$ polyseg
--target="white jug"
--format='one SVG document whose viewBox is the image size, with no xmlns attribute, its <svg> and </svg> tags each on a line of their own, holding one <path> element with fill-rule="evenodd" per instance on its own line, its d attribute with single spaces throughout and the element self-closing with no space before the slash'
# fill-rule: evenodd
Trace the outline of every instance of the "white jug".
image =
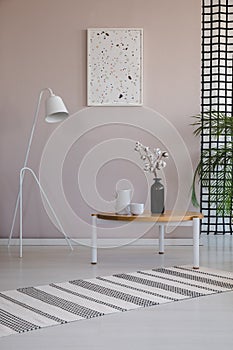
<svg viewBox="0 0 233 350">
<path fill-rule="evenodd" d="M 130 209 L 131 193 L 131 189 L 123 189 L 117 191 L 116 202 L 115 210 L 117 214 L 120 214 L 125 215 L 130 214 Z"/>
</svg>

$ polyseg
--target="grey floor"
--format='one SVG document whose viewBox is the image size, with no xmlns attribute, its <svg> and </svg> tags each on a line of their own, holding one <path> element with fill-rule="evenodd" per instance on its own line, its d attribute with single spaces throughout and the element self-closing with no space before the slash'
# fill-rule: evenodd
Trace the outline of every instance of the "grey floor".
<svg viewBox="0 0 233 350">
<path fill-rule="evenodd" d="M 161 350 L 170 349 L 200 350 L 205 349 L 233 349 L 233 292 L 219 294 L 126 312 L 121 314 L 115 314 L 93 319 L 79 321 L 60 326 L 51 327 L 36 331 L 0 338 L 0 350 L 19 349 L 29 350 L 46 349 L 103 349 L 121 349 L 157 349 Z M 183 265 L 192 263 L 192 246 L 166 246 L 166 254 L 162 256 L 157 254 L 157 247 L 134 246 L 112 249 L 102 249 L 99 253 L 99 263 L 95 267 L 90 264 L 90 252 L 88 248 L 76 246 L 74 251 L 70 252 L 66 246 L 50 247 L 24 247 L 24 254 L 23 259 L 18 259 L 18 248 L 0 246 L 0 290 L 14 289 L 19 287 L 32 286 L 80 278 L 87 278 L 121 272 L 127 272 L 162 266 Z M 233 238 L 229 236 L 202 237 L 203 244 L 200 248 L 200 259 L 201 265 L 233 272 Z"/>
</svg>

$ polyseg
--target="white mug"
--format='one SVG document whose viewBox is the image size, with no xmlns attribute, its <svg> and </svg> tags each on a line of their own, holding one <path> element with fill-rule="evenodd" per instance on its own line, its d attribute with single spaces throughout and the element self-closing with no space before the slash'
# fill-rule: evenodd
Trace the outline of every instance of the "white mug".
<svg viewBox="0 0 233 350">
<path fill-rule="evenodd" d="M 130 209 L 131 193 L 131 189 L 124 189 L 122 190 L 118 190 L 117 193 L 115 210 L 117 214 L 120 214 L 125 215 L 130 214 Z"/>
<path fill-rule="evenodd" d="M 132 215 L 139 215 L 143 214 L 144 210 L 144 204 L 142 203 L 131 203 L 130 206 L 130 211 Z"/>
</svg>

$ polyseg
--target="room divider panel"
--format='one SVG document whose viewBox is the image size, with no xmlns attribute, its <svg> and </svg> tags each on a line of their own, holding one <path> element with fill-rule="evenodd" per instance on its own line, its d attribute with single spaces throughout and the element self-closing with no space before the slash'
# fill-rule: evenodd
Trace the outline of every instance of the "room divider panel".
<svg viewBox="0 0 233 350">
<path fill-rule="evenodd" d="M 202 0 L 202 69 L 201 73 L 202 77 L 201 82 L 202 86 L 201 91 L 201 112 L 203 121 L 204 112 L 211 111 L 218 111 L 232 115 L 232 91 L 233 87 L 232 83 L 233 43 L 233 0 Z M 201 208 L 201 212 L 205 215 L 205 219 L 203 219 L 201 231 L 207 233 L 221 234 L 232 233 L 231 221 L 232 217 L 228 216 L 221 217 L 217 215 L 216 204 L 212 202 L 209 192 L 210 186 L 225 186 L 225 183 L 215 181 L 214 185 L 210 174 L 207 187 L 201 184 L 200 196 Z M 213 129 L 211 127 L 204 131 L 201 137 L 201 151 L 210 150 L 209 155 L 211 157 L 211 149 L 225 146 L 229 140 L 229 136 L 225 134 L 220 136 L 216 141 L 212 136 Z M 216 180 L 222 176 L 221 169 L 216 172 Z"/>
</svg>

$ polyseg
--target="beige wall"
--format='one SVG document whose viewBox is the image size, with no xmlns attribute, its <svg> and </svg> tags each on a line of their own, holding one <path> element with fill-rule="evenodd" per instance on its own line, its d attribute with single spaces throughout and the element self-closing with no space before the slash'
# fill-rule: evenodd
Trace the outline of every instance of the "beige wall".
<svg viewBox="0 0 233 350">
<path fill-rule="evenodd" d="M 7 237 L 10 229 L 18 185 L 18 174 L 23 162 L 39 91 L 44 87 L 50 87 L 65 100 L 71 115 L 86 107 L 86 29 L 92 27 L 136 27 L 144 29 L 144 105 L 158 112 L 175 127 L 184 141 L 194 165 L 197 159 L 199 150 L 198 140 L 193 137 L 190 116 L 199 113 L 200 97 L 200 50 L 201 0 L 117 0 L 0 0 L 0 43 L 1 51 L 0 58 L 1 86 L 0 101 L 1 135 L 0 139 L 1 165 L 0 237 Z M 91 130 L 71 147 L 64 164 L 63 173 L 64 190 L 74 212 L 86 222 L 90 222 L 90 214 L 94 209 L 81 196 L 77 176 L 79 165 L 86 153 L 105 140 L 119 137 L 142 141 L 151 146 L 157 146 L 156 139 L 144 131 L 133 127 L 107 125 Z M 135 193 L 134 200 L 144 200 L 146 188 L 141 171 L 127 160 L 116 159 L 109 163 L 101 166 L 95 180 L 100 194 L 107 200 L 112 200 L 115 184 L 119 179 L 124 178 L 134 181 Z M 35 185 L 28 175 L 25 181 L 25 202 L 24 229 L 25 237 L 61 237 L 47 216 Z M 42 109 L 29 160 L 29 165 L 38 171 L 41 155 L 46 142 L 57 126 L 45 124 L 42 117 Z M 167 207 L 172 206 L 177 195 L 177 170 L 172 156 L 165 174 L 167 183 Z M 71 231 L 79 237 L 87 237 L 90 228 L 77 225 Z M 157 122 L 156 116 L 150 126 L 156 136 Z M 131 121 L 135 110 L 129 107 L 127 114 Z M 81 121 L 86 120 L 81 112 Z M 16 225 L 15 238 L 19 231 Z M 96 116 L 101 111 L 96 108 Z M 174 153 L 177 146 L 174 142 Z M 160 147 L 166 148 L 166 144 Z"/>
</svg>

